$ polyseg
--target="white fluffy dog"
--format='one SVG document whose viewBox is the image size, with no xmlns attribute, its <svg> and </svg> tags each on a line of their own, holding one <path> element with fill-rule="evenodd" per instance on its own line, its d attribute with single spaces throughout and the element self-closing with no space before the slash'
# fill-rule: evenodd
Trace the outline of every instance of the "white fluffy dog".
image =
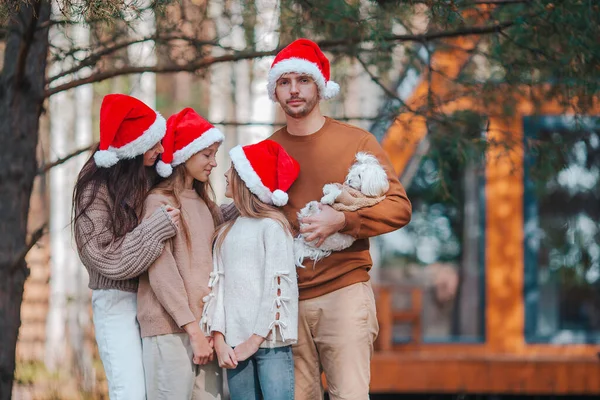
<svg viewBox="0 0 600 400">
<path fill-rule="evenodd" d="M 323 196 L 320 202 L 312 201 L 299 211 L 298 215 L 299 221 L 303 218 L 319 214 L 321 204 L 331 205 L 335 209 L 339 211 L 355 211 L 364 207 L 369 207 L 378 203 L 384 199 L 389 187 L 389 182 L 385 171 L 375 156 L 364 152 L 358 152 L 356 156 L 356 161 L 351 167 L 344 184 L 334 183 L 323 186 Z M 336 233 L 327 238 L 320 247 L 315 247 L 316 241 L 308 243 L 301 234 L 294 239 L 294 252 L 296 265 L 302 267 L 303 259 L 308 258 L 316 262 L 328 256 L 334 251 L 340 251 L 350 246 L 355 241 L 351 235 Z M 300 221 L 300 227 L 305 226 Z"/>
</svg>

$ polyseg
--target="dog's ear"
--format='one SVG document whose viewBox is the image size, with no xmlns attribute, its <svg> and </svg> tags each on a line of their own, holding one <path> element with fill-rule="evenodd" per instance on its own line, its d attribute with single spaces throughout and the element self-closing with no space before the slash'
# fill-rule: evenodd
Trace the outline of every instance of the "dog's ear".
<svg viewBox="0 0 600 400">
<path fill-rule="evenodd" d="M 376 165 L 371 165 L 364 167 L 361 173 L 361 187 L 360 191 L 367 196 L 372 197 L 376 197 L 383 196 L 389 189 L 389 182 L 385 170 L 378 164 Z"/>
<path fill-rule="evenodd" d="M 356 159 L 359 164 L 379 164 L 379 163 L 376 157 L 369 153 L 365 152 L 358 152 L 355 157 Z"/>
</svg>

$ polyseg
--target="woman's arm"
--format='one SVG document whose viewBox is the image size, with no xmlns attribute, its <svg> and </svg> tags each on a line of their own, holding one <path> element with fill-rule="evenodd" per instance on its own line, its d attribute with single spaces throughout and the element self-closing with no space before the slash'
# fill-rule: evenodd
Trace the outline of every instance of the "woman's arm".
<svg viewBox="0 0 600 400">
<path fill-rule="evenodd" d="M 163 249 L 165 240 L 175 236 L 177 231 L 167 212 L 165 207 L 156 205 L 152 210 L 134 230 L 119 238 L 115 238 L 110 228 L 105 221 L 110 221 L 110 209 L 108 204 L 101 196 L 97 196 L 86 212 L 77 219 L 74 228 L 80 258 L 83 264 L 110 279 L 119 280 L 131 279 L 143 273 L 159 256 Z"/>
</svg>

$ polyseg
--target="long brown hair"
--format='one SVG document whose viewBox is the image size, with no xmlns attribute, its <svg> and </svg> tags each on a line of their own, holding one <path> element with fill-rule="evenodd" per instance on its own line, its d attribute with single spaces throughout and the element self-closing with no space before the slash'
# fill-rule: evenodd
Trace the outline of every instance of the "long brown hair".
<svg viewBox="0 0 600 400">
<path fill-rule="evenodd" d="M 87 211 L 94 201 L 101 186 L 105 186 L 113 205 L 109 213 L 109 220 L 106 226 L 111 230 L 113 237 L 118 238 L 123 236 L 137 227 L 143 214 L 143 204 L 148 191 L 156 176 L 153 168 L 148 168 L 144 166 L 143 154 L 134 158 L 121 160 L 115 165 L 109 168 L 102 168 L 98 167 L 92 157 L 87 160 L 80 172 L 74 188 L 72 199 L 72 226 L 74 227 L 80 218 L 89 218 Z"/>
<path fill-rule="evenodd" d="M 180 195 L 185 187 L 186 170 L 183 163 L 173 169 L 171 176 L 159 182 L 149 193 L 159 193 L 168 196 L 174 200 L 173 208 L 181 208 L 181 200 Z M 199 196 L 206 204 L 211 214 L 215 227 L 219 226 L 223 221 L 222 215 L 219 208 L 214 201 L 215 196 L 210 181 L 203 182 L 194 179 L 193 188 Z M 189 230 L 187 222 L 183 212 L 180 216 L 181 224 L 187 245 L 191 245 Z"/>
<path fill-rule="evenodd" d="M 231 167 L 231 185 L 233 201 L 239 212 L 239 216 L 254 218 L 269 218 L 275 220 L 281 225 L 283 229 L 293 235 L 292 229 L 290 223 L 281 211 L 275 206 L 264 203 L 250 191 L 233 166 Z M 228 221 L 216 230 L 213 239 L 215 244 L 214 251 L 215 255 L 218 254 L 227 235 L 231 229 L 238 216 Z"/>
</svg>

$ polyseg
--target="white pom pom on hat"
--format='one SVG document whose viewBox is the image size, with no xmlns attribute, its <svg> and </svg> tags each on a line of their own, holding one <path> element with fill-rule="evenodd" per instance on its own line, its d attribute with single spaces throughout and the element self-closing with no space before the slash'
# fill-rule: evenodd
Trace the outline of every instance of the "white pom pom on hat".
<svg viewBox="0 0 600 400">
<path fill-rule="evenodd" d="M 163 162 L 164 161 L 160 160 L 157 162 L 156 169 L 157 173 L 162 177 L 166 178 L 170 176 L 172 173 L 173 169 L 171 165 Z"/>
<path fill-rule="evenodd" d="M 283 206 L 287 204 L 289 199 L 288 194 L 281 190 L 278 189 L 273 192 L 272 199 L 274 205 L 279 206 Z"/>
<path fill-rule="evenodd" d="M 119 159 L 116 153 L 112 151 L 108 150 L 99 150 L 94 154 L 94 158 L 95 162 L 98 167 L 107 168 L 114 166 L 118 163 Z"/>
</svg>

